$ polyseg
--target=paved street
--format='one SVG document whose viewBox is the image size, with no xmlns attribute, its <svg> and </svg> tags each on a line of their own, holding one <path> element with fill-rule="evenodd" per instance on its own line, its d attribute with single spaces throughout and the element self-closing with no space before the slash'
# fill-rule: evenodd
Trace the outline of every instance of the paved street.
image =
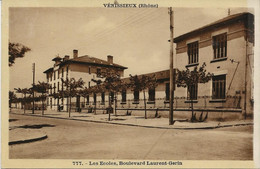
<svg viewBox="0 0 260 169">
<path fill-rule="evenodd" d="M 10 114 L 10 119 L 17 119 L 10 122 L 10 126 L 33 125 L 42 125 L 42 128 L 32 129 L 37 131 L 46 133 L 49 137 L 44 140 L 30 143 L 20 144 L 10 146 L 10 158 L 29 159 L 148 159 L 155 160 L 160 159 L 171 160 L 175 159 L 188 160 L 253 160 L 253 126 L 240 126 L 215 129 L 188 130 L 168 129 L 147 128 L 130 126 L 124 126 L 109 124 L 103 124 L 91 122 L 60 119 L 19 115 Z"/>
</svg>

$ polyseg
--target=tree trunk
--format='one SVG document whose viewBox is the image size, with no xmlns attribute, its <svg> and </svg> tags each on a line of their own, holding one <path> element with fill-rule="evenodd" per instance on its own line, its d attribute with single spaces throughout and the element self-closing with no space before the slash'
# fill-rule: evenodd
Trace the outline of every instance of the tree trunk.
<svg viewBox="0 0 260 169">
<path fill-rule="evenodd" d="M 117 116 L 117 92 L 115 92 L 115 99 L 114 97 L 115 101 L 115 107 L 114 105 L 115 109 L 115 116 Z"/>
<path fill-rule="evenodd" d="M 69 109 L 69 97 L 67 97 L 66 102 L 67 102 L 66 105 L 66 110 L 68 113 Z"/>
<path fill-rule="evenodd" d="M 145 114 L 145 119 L 147 119 L 146 104 L 145 91 L 146 90 L 143 90 L 144 98 L 144 102 Z"/>
<path fill-rule="evenodd" d="M 109 116 L 108 121 L 110 121 L 110 116 L 111 104 L 111 98 L 109 96 L 109 107 L 108 112 Z"/>
<path fill-rule="evenodd" d="M 96 116 L 96 109 L 97 101 L 93 104 L 95 104 L 94 109 L 94 113 Z"/>
<path fill-rule="evenodd" d="M 85 101 L 86 103 L 85 98 L 85 96 L 83 96 L 83 104 L 85 109 L 86 104 Z"/>
<path fill-rule="evenodd" d="M 194 115 L 193 104 L 193 99 L 189 99 L 191 100 L 191 104 L 192 114 L 192 122 L 194 122 L 194 117 L 193 119 Z"/>
<path fill-rule="evenodd" d="M 26 99 L 26 95 L 25 93 L 24 102 L 24 115 L 25 113 L 25 109 Z"/>
<path fill-rule="evenodd" d="M 69 116 L 70 118 L 71 108 L 71 95 L 69 98 Z"/>
<path fill-rule="evenodd" d="M 42 97 L 42 115 L 44 115 L 44 100 Z M 43 95 L 41 96 L 43 97 Z"/>
<path fill-rule="evenodd" d="M 44 115 L 44 110 L 43 99 L 42 100 L 42 115 Z"/>
<path fill-rule="evenodd" d="M 192 89 L 188 90 L 189 94 L 189 96 L 191 103 L 191 107 L 192 113 L 191 122 L 194 122 L 194 115 L 193 104 L 193 100 L 191 96 L 191 92 L 189 91 Z"/>
</svg>

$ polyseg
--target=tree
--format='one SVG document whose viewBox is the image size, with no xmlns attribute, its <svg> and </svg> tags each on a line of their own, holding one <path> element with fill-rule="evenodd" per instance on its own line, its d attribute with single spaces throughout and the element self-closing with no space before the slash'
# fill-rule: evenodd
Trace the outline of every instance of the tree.
<svg viewBox="0 0 260 169">
<path fill-rule="evenodd" d="M 24 57 L 25 53 L 31 51 L 31 49 L 19 43 L 13 43 L 9 42 L 9 66 L 11 66 L 15 63 L 15 59 L 17 58 L 21 58 Z"/>
<path fill-rule="evenodd" d="M 65 86 L 66 86 L 66 90 L 64 90 L 64 94 L 68 95 L 69 101 L 69 106 L 70 104 L 69 111 L 69 116 L 70 118 L 71 108 L 71 98 L 76 96 L 79 92 L 79 90 L 77 89 L 83 88 L 84 82 L 81 77 L 79 80 L 75 80 L 75 78 L 72 78 L 64 80 L 63 78 L 61 79 Z"/>
<path fill-rule="evenodd" d="M 26 98 L 26 94 L 31 94 L 32 92 L 32 90 L 27 88 L 22 88 L 24 89 L 20 88 L 15 88 L 16 92 L 18 93 L 22 93 L 24 96 L 23 101 L 24 113 L 25 115 L 25 108 Z"/>
<path fill-rule="evenodd" d="M 193 123 L 196 119 L 195 115 L 194 117 L 193 104 L 193 97 L 190 97 L 192 88 L 188 86 L 193 86 L 198 84 L 199 83 L 207 83 L 212 77 L 214 75 L 208 72 L 207 74 L 205 69 L 206 65 L 204 62 L 201 67 L 198 68 L 197 66 L 195 67 L 194 68 L 192 71 L 187 68 L 186 70 L 181 70 L 183 71 L 177 70 L 176 82 L 177 86 L 177 87 L 181 87 L 188 88 L 188 96 L 189 96 L 191 100 L 191 104 L 192 114 L 191 120 Z"/>
<path fill-rule="evenodd" d="M 85 103 L 85 99 L 90 93 L 89 89 L 86 87 L 80 90 L 79 91 L 79 95 L 83 97 L 84 99 L 84 105 Z"/>
<path fill-rule="evenodd" d="M 96 80 L 92 79 L 97 85 L 96 86 L 98 87 L 97 91 L 102 91 L 106 90 L 110 92 L 108 93 L 114 93 L 115 95 L 115 114 L 117 117 L 117 110 L 116 112 L 117 102 L 117 96 L 118 92 L 120 92 L 123 88 L 123 86 L 126 87 L 126 85 L 121 79 L 120 73 L 116 70 L 112 69 L 106 69 L 106 71 L 101 72 L 100 77 L 105 79 L 103 81 L 99 79 L 100 80 Z M 114 99 L 109 97 L 109 121 L 110 119 L 110 112 L 112 108 L 111 105 L 111 100 Z"/>
<path fill-rule="evenodd" d="M 155 89 L 158 84 L 157 85 L 157 80 L 155 76 L 156 75 L 148 76 L 147 75 L 137 76 L 138 75 L 132 76 L 130 73 L 130 82 L 129 86 L 131 87 L 133 91 L 137 91 L 139 92 L 143 91 L 144 100 L 145 114 L 145 119 L 147 119 L 146 102 L 145 90 L 148 89 Z"/>
<path fill-rule="evenodd" d="M 47 96 L 46 94 L 48 93 L 48 89 L 52 88 L 51 87 L 50 84 L 46 83 L 47 82 L 42 82 L 38 81 L 38 84 L 37 84 L 33 86 L 33 90 L 39 93 L 41 93 L 41 97 L 40 98 L 42 102 L 42 115 L 44 115 L 44 99 L 45 101 Z"/>
<path fill-rule="evenodd" d="M 101 93 L 104 91 L 105 91 L 104 86 L 100 84 L 97 84 L 97 85 L 89 87 L 88 90 L 89 94 L 93 94 L 94 102 L 94 113 L 96 116 L 96 110 L 97 102 L 96 97 L 94 97 L 96 94 Z"/>
<path fill-rule="evenodd" d="M 9 107 L 11 111 L 11 105 L 17 98 L 14 92 L 13 91 L 9 91 Z"/>
</svg>

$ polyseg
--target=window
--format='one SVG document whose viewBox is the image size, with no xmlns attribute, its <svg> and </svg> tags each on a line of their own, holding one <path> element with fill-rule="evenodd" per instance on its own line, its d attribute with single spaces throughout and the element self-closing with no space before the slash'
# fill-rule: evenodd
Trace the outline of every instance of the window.
<svg viewBox="0 0 260 169">
<path fill-rule="evenodd" d="M 50 94 L 52 94 L 52 85 L 51 83 Z"/>
<path fill-rule="evenodd" d="M 50 81 L 52 81 L 52 73 L 50 73 Z"/>
<path fill-rule="evenodd" d="M 134 92 L 134 102 L 139 102 L 139 92 L 140 91 L 136 90 Z"/>
<path fill-rule="evenodd" d="M 97 68 L 97 77 L 101 77 L 101 69 L 99 68 Z"/>
<path fill-rule="evenodd" d="M 213 45 L 214 55 L 214 59 L 223 58 L 227 56 L 227 34 L 225 33 L 223 34 L 221 34 L 213 37 Z"/>
<path fill-rule="evenodd" d="M 212 99 L 225 99 L 226 85 L 226 75 L 218 75 L 220 76 L 216 76 L 212 77 Z"/>
<path fill-rule="evenodd" d="M 155 88 L 151 88 L 153 89 L 149 89 L 148 94 L 149 92 L 149 96 L 148 101 L 155 101 Z"/>
<path fill-rule="evenodd" d="M 69 67 L 67 65 L 66 70 L 66 78 L 68 78 Z"/>
<path fill-rule="evenodd" d="M 198 41 L 197 41 L 189 44 L 188 45 L 188 64 L 191 64 L 198 63 L 199 51 L 198 46 L 199 48 Z"/>
<path fill-rule="evenodd" d="M 101 95 L 101 101 L 103 105 L 105 102 L 105 92 L 102 92 Z"/>
<path fill-rule="evenodd" d="M 56 91 L 56 83 L 54 83 L 54 94 Z"/>
<path fill-rule="evenodd" d="M 96 99 L 96 94 L 95 92 L 93 96 L 94 103 L 95 105 L 97 100 Z"/>
<path fill-rule="evenodd" d="M 198 88 L 198 84 L 193 84 L 195 85 L 189 85 L 187 88 L 187 99 L 190 100 L 197 100 Z"/>
<path fill-rule="evenodd" d="M 89 74 L 91 74 L 91 67 L 89 67 Z"/>
<path fill-rule="evenodd" d="M 122 101 L 120 102 L 126 102 L 126 90 L 123 90 L 121 94 L 122 96 Z"/>
<path fill-rule="evenodd" d="M 62 87 L 62 91 L 64 91 L 64 84 L 62 80 L 61 85 Z"/>
<path fill-rule="evenodd" d="M 62 68 L 62 79 L 64 76 L 64 68 Z"/>
<path fill-rule="evenodd" d="M 168 83 L 165 84 L 165 89 L 166 99 L 164 100 L 169 101 L 170 97 L 170 84 Z"/>
<path fill-rule="evenodd" d="M 52 98 L 50 98 L 50 103 L 51 109 L 53 104 L 52 102 Z"/>
<path fill-rule="evenodd" d="M 89 95 L 87 95 L 86 98 L 87 100 L 86 104 L 89 105 Z"/>
<path fill-rule="evenodd" d="M 88 82 L 88 86 L 90 89 L 90 82 Z"/>
<path fill-rule="evenodd" d="M 57 92 L 59 92 L 60 91 L 59 86 L 59 81 L 57 84 L 58 89 Z"/>
</svg>

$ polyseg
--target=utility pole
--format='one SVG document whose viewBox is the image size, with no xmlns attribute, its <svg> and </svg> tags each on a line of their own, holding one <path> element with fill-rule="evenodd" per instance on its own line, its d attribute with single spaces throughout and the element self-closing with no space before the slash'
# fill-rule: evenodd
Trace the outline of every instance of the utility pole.
<svg viewBox="0 0 260 169">
<path fill-rule="evenodd" d="M 174 38 L 173 30 L 174 26 L 173 28 L 173 14 L 172 7 L 170 7 L 168 12 L 170 16 L 170 33 L 171 31 L 170 36 L 170 97 L 169 104 L 170 102 L 169 117 L 169 125 L 173 125 L 174 124 L 173 117 L 173 107 L 174 91 L 174 79 L 175 77 L 173 67 L 173 36 Z"/>
<path fill-rule="evenodd" d="M 248 56 L 248 36 L 249 36 L 247 32 L 246 43 L 246 55 L 245 60 L 246 58 L 245 65 L 245 82 L 244 97 L 245 97 L 244 100 L 244 119 L 246 119 L 247 115 L 247 74 L 248 60 L 247 62 Z"/>
<path fill-rule="evenodd" d="M 35 100 L 34 102 L 35 95 L 34 94 L 35 94 L 34 90 L 35 82 L 35 63 L 33 63 L 32 67 L 33 75 L 33 103 L 32 114 L 34 114 L 35 106 Z"/>
</svg>

